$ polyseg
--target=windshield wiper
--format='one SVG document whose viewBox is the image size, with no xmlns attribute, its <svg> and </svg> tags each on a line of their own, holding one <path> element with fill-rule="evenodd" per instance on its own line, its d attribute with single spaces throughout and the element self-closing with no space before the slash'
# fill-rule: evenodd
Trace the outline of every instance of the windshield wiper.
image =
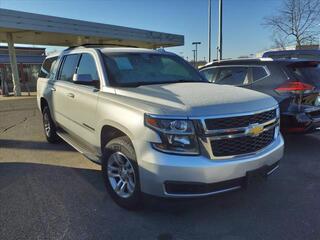
<svg viewBox="0 0 320 240">
<path fill-rule="evenodd" d="M 178 80 L 170 81 L 166 81 L 150 82 L 138 82 L 122 84 L 119 84 L 119 86 L 124 87 L 137 87 L 145 85 L 149 85 L 164 84 L 170 84 L 190 82 L 190 83 L 195 82 L 208 83 L 208 81 L 194 80 L 190 80 L 180 79 Z"/>
<path fill-rule="evenodd" d="M 177 83 L 192 82 L 199 82 L 206 83 L 209 81 L 199 80 L 190 80 L 192 79 L 188 80 L 184 79 L 180 79 L 178 80 L 177 80 L 170 82 L 167 83 Z"/>
</svg>

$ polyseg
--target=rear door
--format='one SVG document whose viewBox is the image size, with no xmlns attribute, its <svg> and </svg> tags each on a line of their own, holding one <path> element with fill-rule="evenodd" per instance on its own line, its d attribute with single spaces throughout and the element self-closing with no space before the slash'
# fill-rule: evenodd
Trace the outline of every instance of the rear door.
<svg viewBox="0 0 320 240">
<path fill-rule="evenodd" d="M 80 54 L 71 54 L 63 57 L 62 62 L 60 66 L 58 74 L 54 83 L 52 87 L 52 106 L 54 114 L 55 119 L 58 124 L 67 131 L 71 131 L 75 123 L 72 117 L 72 113 L 74 110 L 75 93 L 74 84 L 72 79 L 79 61 Z"/>
<path fill-rule="evenodd" d="M 217 84 L 230 85 L 248 88 L 250 88 L 251 81 L 251 77 L 250 68 L 247 66 L 238 65 L 240 66 L 220 66 L 208 68 L 201 71 L 204 76 L 211 82 Z"/>
<path fill-rule="evenodd" d="M 279 76 L 279 74 L 275 70 L 270 68 L 272 67 L 271 66 L 259 65 L 255 65 L 250 67 L 251 72 L 252 76 L 252 80 L 251 89 L 257 91 L 262 92 L 268 94 L 272 96 L 277 94 L 274 91 L 275 87 L 281 84 L 282 80 L 281 80 L 283 76 Z M 271 77 L 271 71 L 272 70 L 273 74 Z"/>
</svg>

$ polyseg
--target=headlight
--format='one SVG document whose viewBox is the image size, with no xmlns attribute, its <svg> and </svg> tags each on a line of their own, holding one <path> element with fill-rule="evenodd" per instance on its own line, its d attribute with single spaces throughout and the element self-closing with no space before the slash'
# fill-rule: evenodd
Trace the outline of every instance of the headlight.
<svg viewBox="0 0 320 240">
<path fill-rule="evenodd" d="M 276 110 L 276 117 L 278 122 L 279 122 L 277 126 L 275 128 L 275 133 L 274 131 L 275 136 L 273 137 L 277 138 L 279 136 L 280 130 L 280 109 L 279 106 Z"/>
<path fill-rule="evenodd" d="M 278 120 L 280 117 L 280 108 L 278 106 L 276 110 L 276 116 Z"/>
<path fill-rule="evenodd" d="M 152 143 L 153 147 L 157 150 L 170 153 L 183 154 L 199 154 L 199 149 L 194 127 L 192 121 L 185 119 L 170 119 L 160 118 L 156 116 L 150 115 L 145 115 L 145 125 L 153 129 L 158 132 L 162 141 L 161 143 Z"/>
</svg>

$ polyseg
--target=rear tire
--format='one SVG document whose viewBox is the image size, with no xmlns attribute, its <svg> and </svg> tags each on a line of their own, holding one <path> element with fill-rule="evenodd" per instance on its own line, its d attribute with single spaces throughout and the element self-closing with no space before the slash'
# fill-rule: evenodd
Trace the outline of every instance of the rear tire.
<svg viewBox="0 0 320 240">
<path fill-rule="evenodd" d="M 136 210 L 140 208 L 142 199 L 141 195 L 140 186 L 138 164 L 137 164 L 135 152 L 132 144 L 128 137 L 125 136 L 114 139 L 107 143 L 104 149 L 104 152 L 102 164 L 102 170 L 104 182 L 107 190 L 110 195 L 115 202 L 120 206 L 129 210 Z"/>
<path fill-rule="evenodd" d="M 51 143 L 56 143 L 60 141 L 59 137 L 56 132 L 56 127 L 52 119 L 48 105 L 43 108 L 42 114 L 43 116 L 43 123 L 44 131 L 47 141 Z"/>
</svg>

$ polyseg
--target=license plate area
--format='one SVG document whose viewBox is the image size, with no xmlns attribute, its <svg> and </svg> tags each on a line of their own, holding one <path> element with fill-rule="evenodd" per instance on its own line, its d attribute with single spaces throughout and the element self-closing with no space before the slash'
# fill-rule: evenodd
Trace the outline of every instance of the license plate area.
<svg viewBox="0 0 320 240">
<path fill-rule="evenodd" d="M 247 171 L 246 176 L 245 186 L 247 187 L 254 184 L 264 182 L 267 178 L 268 174 L 268 166 L 264 166 L 255 170 Z"/>
</svg>

